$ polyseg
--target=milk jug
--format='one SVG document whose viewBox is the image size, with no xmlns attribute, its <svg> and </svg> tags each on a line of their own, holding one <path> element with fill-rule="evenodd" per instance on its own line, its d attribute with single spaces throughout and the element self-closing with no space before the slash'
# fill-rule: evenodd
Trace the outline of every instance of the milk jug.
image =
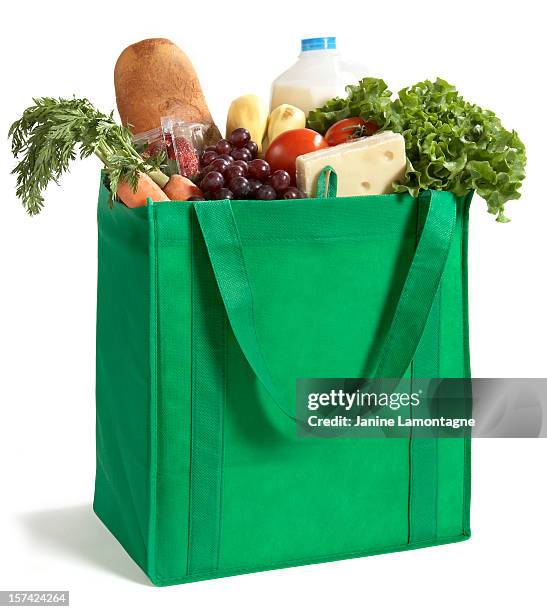
<svg viewBox="0 0 547 612">
<path fill-rule="evenodd" d="M 301 44 L 301 52 L 297 62 L 274 81 L 272 87 L 270 111 L 282 104 L 290 104 L 299 108 L 307 114 L 311 110 L 321 106 L 330 99 L 337 96 L 346 97 L 345 86 L 349 84 L 354 84 L 367 75 L 358 73 L 359 69 L 355 65 L 351 65 L 342 59 L 337 50 L 335 37 L 302 39 Z"/>
</svg>

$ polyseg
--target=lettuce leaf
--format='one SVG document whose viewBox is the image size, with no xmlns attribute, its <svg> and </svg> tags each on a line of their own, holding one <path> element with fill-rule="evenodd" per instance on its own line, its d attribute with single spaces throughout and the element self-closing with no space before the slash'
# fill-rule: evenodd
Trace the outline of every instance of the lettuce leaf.
<svg viewBox="0 0 547 612">
<path fill-rule="evenodd" d="M 396 192 L 409 191 L 413 196 L 423 189 L 449 190 L 460 196 L 474 189 L 486 201 L 489 213 L 494 214 L 499 222 L 509 221 L 503 212 L 506 201 L 520 198 L 519 190 L 525 177 L 526 154 L 524 146 L 517 133 L 506 129 L 494 113 L 464 100 L 453 86 L 439 78 L 434 82 L 427 80 L 401 90 L 394 101 L 383 79 L 365 78 L 356 85 L 347 87 L 347 99 L 335 98 L 308 115 L 308 126 L 324 134 L 334 122 L 347 117 L 358 116 L 376 121 L 382 130 L 391 130 L 401 133 L 405 138 L 407 157 L 407 168 L 404 180 L 394 186 Z"/>
<path fill-rule="evenodd" d="M 393 118 L 392 93 L 382 79 L 372 78 L 364 78 L 356 85 L 346 86 L 347 98 L 335 98 L 329 101 L 321 108 L 309 113 L 307 119 L 308 127 L 324 134 L 330 126 L 342 119 L 360 116 L 375 120 L 384 129 L 389 129 Z"/>
</svg>

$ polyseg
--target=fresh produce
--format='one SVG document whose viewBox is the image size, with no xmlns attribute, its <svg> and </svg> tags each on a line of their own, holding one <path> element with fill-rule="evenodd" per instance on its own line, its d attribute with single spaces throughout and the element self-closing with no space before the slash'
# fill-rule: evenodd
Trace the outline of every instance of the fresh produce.
<svg viewBox="0 0 547 612">
<path fill-rule="evenodd" d="M 406 191 L 415 196 L 423 189 L 447 190 L 461 196 L 473 189 L 487 201 L 488 209 L 500 222 L 507 221 L 504 210 L 507 201 L 521 197 L 519 191 L 525 176 L 526 152 L 516 132 L 505 129 L 494 113 L 465 101 L 445 80 L 425 81 L 401 90 L 395 100 L 383 79 L 366 78 L 346 88 L 347 97 L 336 97 L 304 116 L 309 101 L 324 96 L 317 87 L 317 72 L 296 85 L 285 76 L 274 83 L 275 95 L 300 96 L 303 104 L 286 97 L 269 115 L 261 99 L 251 94 L 236 98 L 229 107 L 226 138 L 222 138 L 213 122 L 194 68 L 184 53 L 168 39 L 147 39 L 125 48 L 115 66 L 116 97 L 123 126 L 96 110 L 87 99 L 38 98 L 10 128 L 13 155 L 19 160 L 13 172 L 17 177 L 17 192 L 29 214 L 37 214 L 43 206 L 43 192 L 50 181 L 58 181 L 74 159 L 95 155 L 103 161 L 105 182 L 113 194 L 131 207 L 144 205 L 150 196 L 154 201 L 201 199 L 292 199 L 314 194 L 320 170 L 326 165 L 332 166 L 338 174 L 338 195 L 363 195 Z M 311 55 L 297 66 L 299 70 L 315 71 L 313 59 L 318 57 L 323 68 L 331 54 Z M 306 51 L 331 50 L 332 39 L 306 40 Z"/>
<path fill-rule="evenodd" d="M 338 97 L 330 100 L 321 107 L 309 112 L 307 118 L 307 127 L 317 131 L 322 134 L 326 134 L 327 130 L 334 124 L 343 119 L 360 117 L 367 121 L 374 121 L 382 129 L 391 129 L 395 131 L 400 131 L 388 119 L 392 114 L 392 92 L 388 90 L 386 83 L 379 78 L 363 78 L 357 85 L 350 85 L 346 87 L 347 97 L 343 98 Z"/>
<path fill-rule="evenodd" d="M 204 97 L 200 83 L 192 64 L 184 52 L 168 39 L 161 38 L 145 39 L 129 46 L 120 55 L 115 65 L 114 78 L 117 106 L 123 124 L 131 126 L 134 133 L 140 133 L 160 126 L 161 117 L 171 115 L 186 121 L 196 122 L 210 125 L 210 131 L 205 138 L 209 141 L 218 140 L 220 134 L 214 123 Z"/>
<path fill-rule="evenodd" d="M 229 135 L 228 139 L 222 139 L 214 146 L 208 147 L 204 152 L 201 160 L 203 168 L 202 175 L 199 186 L 203 193 L 203 197 L 208 200 L 225 199 L 256 199 L 260 200 L 293 199 L 304 197 L 298 189 L 291 187 L 291 177 L 287 171 L 280 169 L 273 171 L 267 161 L 256 157 L 257 151 L 251 146 L 255 142 L 250 140 L 251 134 L 244 128 L 236 128 Z"/>
<path fill-rule="evenodd" d="M 275 170 L 272 174 L 267 183 L 272 186 L 276 191 L 281 193 L 290 187 L 291 182 L 291 178 L 288 172 L 284 170 Z"/>
<path fill-rule="evenodd" d="M 251 185 L 248 179 L 244 176 L 236 176 L 229 180 L 228 186 L 229 190 L 237 197 L 244 199 L 249 197 L 251 193 L 252 189 Z"/>
<path fill-rule="evenodd" d="M 384 194 L 393 192 L 393 183 L 403 179 L 406 168 L 405 141 L 401 134 L 386 131 L 367 138 L 352 140 L 339 145 L 300 156 L 296 162 L 298 188 L 309 196 L 315 196 L 318 176 L 325 166 L 331 166 L 336 172 L 338 181 L 337 196 L 371 195 Z"/>
<path fill-rule="evenodd" d="M 177 201 L 185 201 L 196 196 L 202 196 L 201 190 L 191 180 L 184 176 L 176 174 L 170 177 L 168 182 L 163 189 L 163 190 L 170 200 Z"/>
<path fill-rule="evenodd" d="M 303 193 L 298 189 L 295 187 L 290 187 L 284 192 L 283 197 L 285 199 L 297 199 L 305 197 Z"/>
<path fill-rule="evenodd" d="M 318 133 L 310 129 L 304 128 L 300 129 L 285 131 L 275 139 L 269 146 L 265 154 L 265 159 L 268 163 L 273 171 L 278 170 L 284 170 L 288 172 L 293 182 L 295 181 L 295 163 L 298 156 L 328 147 L 327 141 Z"/>
<path fill-rule="evenodd" d="M 256 195 L 257 199 L 262 200 L 276 200 L 276 191 L 272 186 L 267 184 L 262 184 L 257 190 Z"/>
<path fill-rule="evenodd" d="M 219 171 L 209 170 L 204 176 L 200 183 L 201 189 L 207 193 L 214 192 L 224 187 L 225 183 L 225 179 L 223 175 Z"/>
<path fill-rule="evenodd" d="M 259 152 L 259 148 L 257 142 L 253 141 L 249 141 L 251 142 L 247 143 L 246 148 L 250 151 L 251 155 L 253 158 L 257 157 L 257 156 Z"/>
<path fill-rule="evenodd" d="M 33 215 L 39 213 L 44 204 L 43 193 L 50 181 L 57 182 L 78 154 L 81 159 L 95 155 L 102 161 L 112 194 L 117 195 L 130 207 L 146 203 L 147 194 L 159 201 L 162 197 L 160 188 L 165 186 L 169 179 L 161 170 L 162 159 L 156 157 L 142 158 L 133 147 L 131 131 L 113 121 L 112 114 L 106 115 L 97 110 L 87 99 L 35 98 L 34 105 L 26 109 L 21 118 L 13 123 L 9 131 L 13 155 L 19 160 L 12 173 L 16 175 L 16 192 L 29 214 Z M 152 182 L 159 187 L 156 191 Z"/>
<path fill-rule="evenodd" d="M 270 143 L 278 136 L 284 132 L 289 130 L 306 128 L 306 117 L 304 112 L 300 109 L 289 104 L 282 104 L 271 112 L 268 121 L 267 136 Z"/>
<path fill-rule="evenodd" d="M 519 190 L 525 175 L 526 155 L 524 146 L 516 132 L 505 129 L 494 113 L 464 100 L 453 86 L 441 79 L 421 82 L 401 90 L 395 100 L 391 99 L 391 93 L 382 79 L 365 78 L 356 85 L 347 87 L 348 98 L 335 98 L 308 115 L 308 126 L 324 134 L 332 124 L 344 118 L 359 116 L 368 121 L 375 121 L 381 130 L 391 129 L 404 135 L 408 161 L 405 175 L 395 186 L 395 191 L 408 191 L 414 196 L 422 189 L 449 190 L 460 196 L 473 189 L 486 201 L 489 213 L 494 214 L 499 222 L 507 221 L 504 211 L 506 201 L 520 198 Z"/>
<path fill-rule="evenodd" d="M 146 174 L 140 173 L 138 179 L 136 192 L 127 182 L 120 182 L 117 192 L 117 196 L 124 204 L 130 208 L 145 206 L 149 197 L 155 202 L 170 201 L 170 196 L 163 190 Z M 167 188 L 168 183 L 164 189 Z"/>
<path fill-rule="evenodd" d="M 265 133 L 268 119 L 268 111 L 266 106 L 258 96 L 252 94 L 248 94 L 235 99 L 230 105 L 227 118 L 226 135 L 233 133 L 238 128 L 244 128 L 250 133 L 250 137 L 256 144 L 257 152 L 261 152 L 262 141 Z"/>
<path fill-rule="evenodd" d="M 252 156 L 250 152 L 246 148 L 242 148 L 240 149 L 236 149 L 232 151 L 231 155 L 235 161 L 245 161 L 247 162 L 252 160 Z"/>
<path fill-rule="evenodd" d="M 248 164 L 248 171 L 250 176 L 261 181 L 265 181 L 270 175 L 270 166 L 266 160 L 260 159 L 256 159 Z"/>
<path fill-rule="evenodd" d="M 335 146 L 347 142 L 347 141 L 372 135 L 378 131 L 378 125 L 373 121 L 366 121 L 358 116 L 353 118 L 343 119 L 337 122 L 330 127 L 325 134 L 325 138 L 330 146 Z"/>
</svg>

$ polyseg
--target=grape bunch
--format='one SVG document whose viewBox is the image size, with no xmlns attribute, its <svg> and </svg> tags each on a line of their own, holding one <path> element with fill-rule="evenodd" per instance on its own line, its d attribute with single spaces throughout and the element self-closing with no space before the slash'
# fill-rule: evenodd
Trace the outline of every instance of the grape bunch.
<svg viewBox="0 0 547 612">
<path fill-rule="evenodd" d="M 203 197 L 195 196 L 189 200 L 210 200 L 233 199 L 258 200 L 295 199 L 304 197 L 296 187 L 291 185 L 291 177 L 285 170 L 278 170 L 272 173 L 269 165 L 265 160 L 258 158 L 258 146 L 251 138 L 250 133 L 244 128 L 237 128 L 230 134 L 229 138 L 219 140 L 216 145 L 207 147 L 201 157 L 201 165 L 203 169 L 198 184 L 203 193 Z"/>
</svg>

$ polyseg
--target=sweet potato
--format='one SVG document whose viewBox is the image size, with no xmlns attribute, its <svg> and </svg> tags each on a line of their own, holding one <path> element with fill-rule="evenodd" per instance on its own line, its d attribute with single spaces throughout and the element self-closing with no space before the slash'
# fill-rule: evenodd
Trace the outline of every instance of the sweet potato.
<svg viewBox="0 0 547 612">
<path fill-rule="evenodd" d="M 123 124 L 131 124 L 135 134 L 159 127 L 161 117 L 172 115 L 187 121 L 199 122 L 213 125 L 206 140 L 211 141 L 220 138 L 220 134 L 214 123 L 203 94 L 199 80 L 192 64 L 184 52 L 168 39 L 161 38 L 145 39 L 129 46 L 120 55 L 115 65 L 114 76 L 117 106 Z"/>
</svg>

